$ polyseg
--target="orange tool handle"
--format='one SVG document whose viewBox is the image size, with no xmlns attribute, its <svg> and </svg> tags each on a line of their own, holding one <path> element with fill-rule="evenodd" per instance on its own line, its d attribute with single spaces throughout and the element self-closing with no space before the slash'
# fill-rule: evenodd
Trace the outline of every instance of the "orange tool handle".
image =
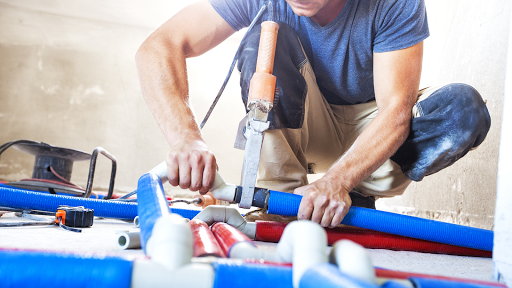
<svg viewBox="0 0 512 288">
<path fill-rule="evenodd" d="M 280 26 L 276 23 L 271 21 L 266 21 L 261 24 L 261 30 L 256 67 L 256 71 L 251 79 L 249 93 L 249 102 L 253 100 L 265 100 L 273 103 L 275 90 L 276 78 L 272 75 L 273 71 L 278 30 Z"/>
</svg>

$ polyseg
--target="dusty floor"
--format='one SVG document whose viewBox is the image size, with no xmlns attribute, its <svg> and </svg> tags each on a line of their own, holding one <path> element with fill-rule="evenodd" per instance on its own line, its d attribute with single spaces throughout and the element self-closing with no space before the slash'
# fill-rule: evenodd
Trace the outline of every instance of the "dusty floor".
<svg viewBox="0 0 512 288">
<path fill-rule="evenodd" d="M 82 233 L 69 232 L 56 226 L 34 226 L 11 228 L 0 228 L 0 248 L 7 249 L 11 248 L 62 251 L 72 252 L 103 253 L 116 255 L 133 256 L 143 255 L 142 250 L 119 250 L 117 243 L 116 230 L 138 230 L 133 224 L 117 220 L 103 219 L 96 219 L 92 228 L 83 229 Z M 368 249 L 372 258 L 374 266 L 394 270 L 447 276 L 492 281 L 492 259 L 488 258 L 466 257 L 409 252 L 392 251 L 386 250 Z M 0 217 L 0 223 L 19 221 L 31 221 L 27 219 L 16 217 L 12 212 Z M 255 242 L 262 249 L 275 250 L 276 243 Z"/>
</svg>

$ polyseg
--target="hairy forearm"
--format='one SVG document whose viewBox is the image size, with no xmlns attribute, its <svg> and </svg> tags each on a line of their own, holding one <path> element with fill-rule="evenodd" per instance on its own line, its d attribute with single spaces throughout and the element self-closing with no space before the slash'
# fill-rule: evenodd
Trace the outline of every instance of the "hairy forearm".
<svg viewBox="0 0 512 288">
<path fill-rule="evenodd" d="M 150 38 L 137 50 L 136 61 L 140 79 L 143 97 L 154 116 L 168 143 L 172 145 L 177 141 L 186 137 L 189 139 L 201 139 L 200 132 L 191 108 L 189 100 L 186 64 L 186 56 L 181 46 L 174 43 Z"/>
<path fill-rule="evenodd" d="M 352 146 L 328 171 L 325 176 L 328 179 L 337 183 L 346 189 L 345 191 L 350 191 L 360 182 L 368 177 L 384 163 L 388 159 L 392 156 L 408 136 L 410 128 L 410 119 L 411 115 L 409 106 L 403 107 L 397 106 L 391 107 L 387 107 L 384 111 L 380 111 L 376 118 L 367 127 L 357 139 Z"/>
</svg>

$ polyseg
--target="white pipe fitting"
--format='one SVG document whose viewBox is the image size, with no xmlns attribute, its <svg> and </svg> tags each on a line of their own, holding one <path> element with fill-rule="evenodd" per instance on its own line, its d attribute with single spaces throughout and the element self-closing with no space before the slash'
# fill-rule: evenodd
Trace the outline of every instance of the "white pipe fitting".
<svg viewBox="0 0 512 288">
<path fill-rule="evenodd" d="M 116 233 L 118 234 L 118 238 L 117 243 L 119 246 L 119 248 L 124 250 L 127 249 L 139 249 L 141 248 L 140 237 L 140 232 L 119 231 Z"/>
<path fill-rule="evenodd" d="M 325 231 L 319 224 L 306 220 L 294 221 L 287 225 L 276 248 L 276 256 L 279 261 L 293 263 L 293 287 L 298 288 L 300 280 L 305 272 L 310 268 L 318 264 L 327 262 L 327 236 Z"/>
<path fill-rule="evenodd" d="M 220 174 L 216 170 L 216 175 L 213 186 L 210 190 L 210 192 L 215 199 L 225 201 L 234 202 L 236 189 L 237 186 L 232 184 L 226 184 Z M 164 161 L 148 172 L 153 173 L 157 175 L 161 179 L 162 183 L 168 182 L 167 171 L 167 165 L 165 161 Z"/>
<path fill-rule="evenodd" d="M 192 233 L 190 227 L 185 219 L 179 215 L 175 214 L 170 214 L 160 217 L 153 226 L 152 234 L 146 245 L 146 254 L 151 257 L 151 260 L 162 265 L 169 270 L 173 271 L 187 264 L 189 264 L 193 255 L 192 238 Z"/>
<path fill-rule="evenodd" d="M 166 183 L 164 182 L 168 181 L 167 172 L 167 166 L 166 161 L 163 161 L 155 167 L 148 172 L 151 173 L 155 174 L 161 179 L 162 183 Z"/>
<path fill-rule="evenodd" d="M 190 264 L 177 269 L 178 270 L 171 271 L 158 263 L 145 259 L 138 259 L 134 261 L 131 282 L 131 288 L 143 288 L 147 287 L 162 288 L 171 287 L 182 288 L 209 288 L 213 287 L 215 275 L 213 267 L 209 264 Z"/>
<path fill-rule="evenodd" d="M 214 183 L 211 189 L 210 188 L 210 192 L 215 199 L 220 200 L 232 202 L 234 202 L 235 196 L 235 194 L 237 186 L 232 184 L 226 184 L 222 177 L 221 176 L 217 170 Z"/>
<path fill-rule="evenodd" d="M 193 219 L 202 220 L 210 226 L 215 222 L 221 222 L 226 223 L 236 228 L 250 238 L 254 240 L 256 233 L 256 223 L 252 222 L 247 222 L 241 215 L 237 209 L 233 207 L 229 207 L 218 205 L 210 205 L 196 215 Z"/>
<path fill-rule="evenodd" d="M 370 255 L 364 247 L 356 243 L 349 240 L 340 240 L 335 243 L 331 252 L 330 257 L 331 263 L 336 264 L 341 272 L 353 277 L 367 282 L 376 283 L 376 279 L 374 267 L 373 267 Z"/>
</svg>

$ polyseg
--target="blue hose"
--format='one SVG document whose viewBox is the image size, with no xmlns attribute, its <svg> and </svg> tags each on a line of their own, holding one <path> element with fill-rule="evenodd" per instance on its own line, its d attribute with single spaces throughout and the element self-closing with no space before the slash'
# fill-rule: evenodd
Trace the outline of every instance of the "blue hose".
<svg viewBox="0 0 512 288">
<path fill-rule="evenodd" d="M 325 288 L 341 288 L 339 287 L 348 288 L 379 288 L 376 284 L 368 282 L 364 282 L 352 277 L 345 274 L 340 271 L 337 266 L 327 263 L 322 263 L 311 268 L 306 271 L 302 277 L 299 284 L 299 288 L 316 288 L 320 287 Z"/>
<path fill-rule="evenodd" d="M 87 198 L 58 195 L 30 191 L 21 189 L 11 188 L 0 186 L 0 206 L 2 206 L 19 209 L 42 210 L 40 211 L 56 212 L 58 206 L 62 205 L 75 206 L 84 206 L 85 208 L 94 209 L 94 215 L 100 217 L 123 219 L 132 220 L 137 216 L 137 203 L 118 201 L 111 201 Z M 180 215 L 185 218 L 192 219 L 201 211 L 194 210 L 171 208 L 172 212 Z"/>
<path fill-rule="evenodd" d="M 254 288 L 266 288 L 270 287 L 293 288 L 292 277 L 292 268 L 290 267 L 240 263 L 226 262 L 220 261 L 211 265 L 216 269 L 214 284 L 213 288 L 223 288 L 227 287 L 234 288 L 245 288 L 249 287 Z"/>
<path fill-rule="evenodd" d="M 98 257 L 87 255 L 59 254 L 40 252 L 10 251 L 0 251 L 0 287 L 90 287 L 113 288 L 130 288 L 132 269 L 132 262 L 121 258 L 111 257 Z"/>
<path fill-rule="evenodd" d="M 492 251 L 493 245 L 493 231 L 453 224 L 404 215 L 358 207 L 351 207 L 348 213 L 340 224 L 348 225 L 413 238 L 458 246 L 483 250 L 488 251 Z M 268 213 L 273 214 L 289 216 L 296 216 L 302 196 L 293 194 L 274 191 L 270 191 L 268 202 Z"/>
<path fill-rule="evenodd" d="M 146 249 L 146 244 L 150 237 L 155 223 L 160 217 L 170 214 L 165 193 L 162 186 L 162 183 L 159 177 L 152 173 L 148 173 L 139 178 L 137 190 L 138 197 L 138 211 L 140 227 L 140 235 L 141 245 L 144 250 Z"/>
<path fill-rule="evenodd" d="M 460 282 L 445 280 L 438 279 L 420 278 L 413 277 L 408 279 L 413 283 L 415 288 L 496 288 L 496 286 L 492 286 L 480 284 L 463 282 Z"/>
</svg>

